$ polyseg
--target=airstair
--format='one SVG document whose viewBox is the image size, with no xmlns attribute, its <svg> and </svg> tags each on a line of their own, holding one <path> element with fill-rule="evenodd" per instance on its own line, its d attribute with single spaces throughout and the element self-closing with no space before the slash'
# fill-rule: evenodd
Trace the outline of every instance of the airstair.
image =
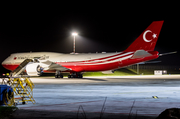
<svg viewBox="0 0 180 119">
<path fill-rule="evenodd" d="M 8 85 L 11 86 L 12 89 L 14 93 L 14 97 L 15 101 L 14 101 L 15 103 L 20 102 L 22 102 L 22 104 L 28 104 L 26 103 L 30 101 L 34 104 L 36 103 L 33 97 L 33 91 L 34 85 L 32 81 L 30 80 L 29 76 L 25 75 L 27 76 L 20 75 L 25 71 L 26 66 L 29 62 L 33 62 L 33 60 L 31 59 L 26 59 L 12 72 L 11 73 L 9 77 L 5 79 L 3 79 L 2 83 L 3 85 L 3 83 Z M 17 97 L 18 96 L 20 97 Z"/>
<path fill-rule="evenodd" d="M 34 85 L 30 79 L 29 77 L 23 77 L 19 78 L 12 78 L 8 79 L 11 80 L 11 84 L 10 84 L 12 88 L 15 95 L 16 96 L 20 96 L 20 100 L 17 102 L 22 102 L 22 104 L 24 104 L 29 101 L 33 103 L 34 104 L 36 103 L 33 97 L 33 91 Z"/>
<path fill-rule="evenodd" d="M 33 62 L 33 60 L 31 59 L 25 59 L 15 70 L 11 72 L 11 76 L 14 77 L 18 76 L 20 74 L 24 71 L 26 66 L 29 62 Z"/>
</svg>

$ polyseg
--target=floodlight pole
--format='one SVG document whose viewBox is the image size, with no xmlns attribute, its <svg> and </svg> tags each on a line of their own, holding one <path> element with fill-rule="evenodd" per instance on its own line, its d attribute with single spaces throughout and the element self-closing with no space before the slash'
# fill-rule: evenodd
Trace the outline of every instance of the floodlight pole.
<svg viewBox="0 0 180 119">
<path fill-rule="evenodd" d="M 74 45 L 73 43 L 74 46 L 73 51 L 75 54 L 75 34 L 74 37 Z"/>
<path fill-rule="evenodd" d="M 72 33 L 73 37 L 74 36 L 73 48 L 73 52 L 75 55 L 75 36 L 79 34 L 76 33 Z"/>
</svg>

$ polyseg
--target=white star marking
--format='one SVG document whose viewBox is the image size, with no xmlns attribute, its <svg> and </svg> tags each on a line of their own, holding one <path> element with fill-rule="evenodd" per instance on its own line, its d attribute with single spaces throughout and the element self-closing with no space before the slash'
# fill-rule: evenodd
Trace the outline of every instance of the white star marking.
<svg viewBox="0 0 180 119">
<path fill-rule="evenodd" d="M 157 34 L 153 34 L 152 36 L 153 38 L 157 38 Z"/>
</svg>

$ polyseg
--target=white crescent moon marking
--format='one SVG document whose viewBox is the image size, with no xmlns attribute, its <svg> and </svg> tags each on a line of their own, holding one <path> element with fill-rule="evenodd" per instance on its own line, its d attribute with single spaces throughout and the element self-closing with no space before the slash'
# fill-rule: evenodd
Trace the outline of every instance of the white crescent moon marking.
<svg viewBox="0 0 180 119">
<path fill-rule="evenodd" d="M 151 42 L 153 40 L 151 39 L 152 40 L 147 40 L 146 38 L 146 34 L 149 32 L 153 32 L 149 30 L 146 30 L 143 35 L 143 38 L 145 42 Z"/>
</svg>

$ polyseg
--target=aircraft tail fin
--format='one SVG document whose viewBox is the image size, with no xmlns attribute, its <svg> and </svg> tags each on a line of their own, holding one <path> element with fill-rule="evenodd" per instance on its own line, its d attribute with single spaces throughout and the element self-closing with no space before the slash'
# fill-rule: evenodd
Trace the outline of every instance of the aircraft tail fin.
<svg viewBox="0 0 180 119">
<path fill-rule="evenodd" d="M 159 35 L 164 21 L 155 21 L 151 23 L 139 37 L 124 51 L 127 52 L 139 50 L 152 51 L 154 50 L 154 49 Z"/>
</svg>

